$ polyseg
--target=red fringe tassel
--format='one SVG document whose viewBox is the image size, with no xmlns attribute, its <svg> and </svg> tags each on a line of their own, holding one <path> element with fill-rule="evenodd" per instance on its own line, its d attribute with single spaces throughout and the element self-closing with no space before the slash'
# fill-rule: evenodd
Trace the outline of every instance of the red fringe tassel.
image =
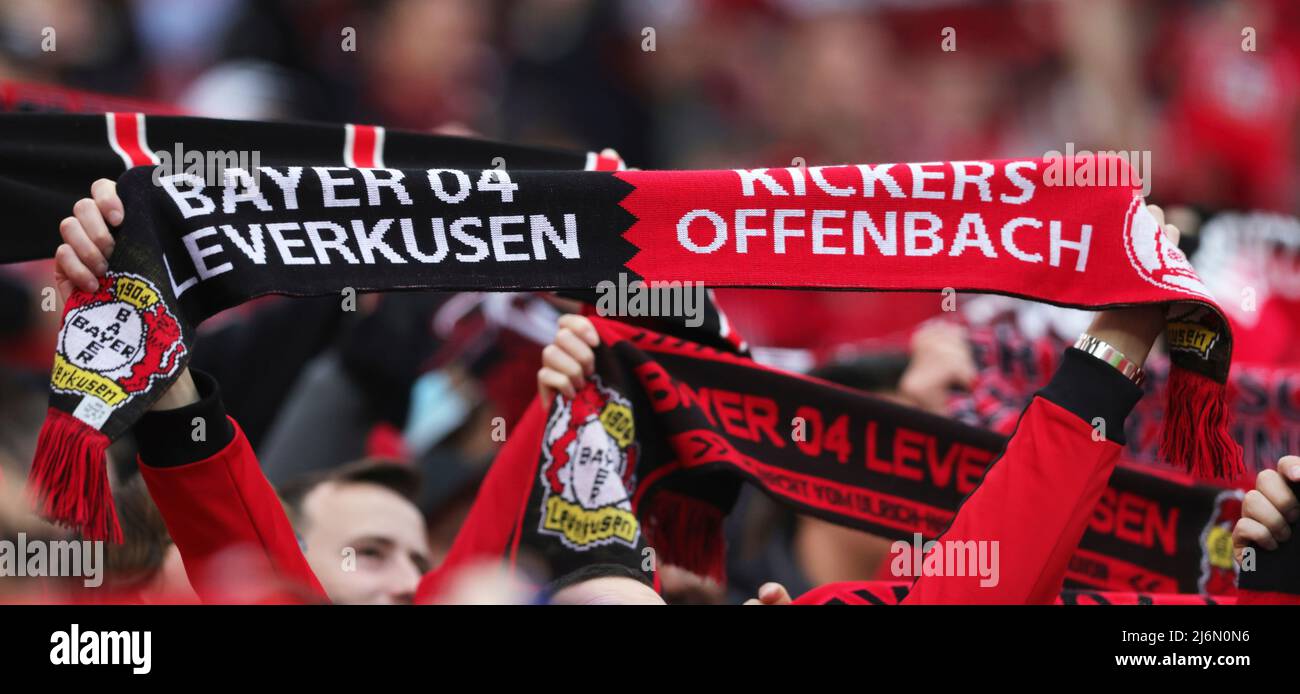
<svg viewBox="0 0 1300 694">
<path fill-rule="evenodd" d="M 677 566 L 697 575 L 713 579 L 720 585 L 726 585 L 724 516 L 721 510 L 709 503 L 669 491 L 665 490 L 654 493 L 649 502 L 649 509 L 640 509 L 647 545 L 655 550 L 657 563 Z"/>
<path fill-rule="evenodd" d="M 1243 452 L 1241 446 L 1231 438 L 1228 427 L 1230 415 L 1227 386 L 1203 375 L 1176 366 L 1171 368 L 1167 386 L 1168 396 L 1160 453 L 1165 460 L 1182 467 L 1201 479 L 1234 480 L 1244 475 Z"/>
<path fill-rule="evenodd" d="M 109 540 L 115 543 L 122 543 L 122 534 L 117 518 L 109 484 L 106 455 L 109 440 L 105 435 L 63 411 L 50 407 L 40 433 L 35 456 L 28 480 L 28 488 L 37 512 L 47 520 L 79 531 L 84 538 L 91 540 Z"/>
</svg>

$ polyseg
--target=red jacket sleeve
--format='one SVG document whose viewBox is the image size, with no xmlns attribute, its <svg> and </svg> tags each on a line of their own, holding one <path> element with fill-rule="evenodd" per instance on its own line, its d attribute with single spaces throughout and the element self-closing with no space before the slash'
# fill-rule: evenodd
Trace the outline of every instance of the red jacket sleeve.
<svg viewBox="0 0 1300 694">
<path fill-rule="evenodd" d="M 135 433 L 140 447 L 140 472 L 183 559 L 190 583 L 203 602 L 326 602 L 327 596 L 308 565 L 279 498 L 263 474 L 249 442 L 233 419 L 226 417 L 209 378 L 196 374 L 204 400 L 193 406 L 145 416 Z M 205 418 L 215 443 L 188 443 L 195 418 Z"/>
<path fill-rule="evenodd" d="M 422 578 L 414 600 L 419 604 L 432 603 L 448 590 L 449 584 L 461 570 L 478 562 L 506 559 L 513 569 L 524 515 L 539 461 L 538 453 L 546 418 L 539 399 L 535 397 L 521 419 L 513 427 L 507 441 L 494 460 L 479 488 L 472 506 L 447 555 L 441 564 Z"/>
<path fill-rule="evenodd" d="M 963 503 L 949 528 L 939 538 L 938 552 L 956 542 L 982 542 L 993 571 L 949 570 L 942 575 L 919 576 L 905 600 L 905 604 L 1052 604 L 1061 591 L 1068 563 L 1083 535 L 1122 450 L 1124 420 L 1141 395 L 1141 390 L 1112 367 L 1078 350 L 1069 349 L 1053 381 L 1031 401 L 1001 456 L 992 464 L 981 483 Z M 1094 420 L 1104 422 L 1106 438 L 1095 438 Z"/>
</svg>

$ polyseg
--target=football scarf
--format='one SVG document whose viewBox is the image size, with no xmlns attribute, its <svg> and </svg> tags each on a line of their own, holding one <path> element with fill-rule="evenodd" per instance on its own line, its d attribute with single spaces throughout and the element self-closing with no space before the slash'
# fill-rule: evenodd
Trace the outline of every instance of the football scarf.
<svg viewBox="0 0 1300 694">
<path fill-rule="evenodd" d="M 95 537 L 116 537 L 102 461 L 108 442 L 122 435 L 172 383 L 186 363 L 197 324 L 217 312 L 264 294 L 308 295 L 408 289 L 465 290 L 604 289 L 628 279 L 721 286 L 994 292 L 1083 307 L 1171 303 L 1166 333 L 1177 366 L 1169 379 L 1167 419 L 1161 447 L 1167 459 L 1206 475 L 1234 475 L 1240 468 L 1240 449 L 1227 434 L 1226 381 L 1233 342 L 1220 312 L 1181 253 L 1167 239 L 1131 185 L 1064 187 L 1046 181 L 1044 160 L 708 171 L 579 172 L 457 168 L 387 169 L 296 165 L 225 168 L 220 181 L 158 167 L 134 167 L 118 180 L 127 213 L 108 272 L 97 292 L 75 294 L 67 304 L 52 375 L 51 405 L 30 476 L 43 513 Z"/>
<path fill-rule="evenodd" d="M 581 169 L 609 170 L 621 168 L 621 161 L 595 154 L 519 146 L 483 140 L 388 130 L 380 126 L 245 121 L 125 112 L 111 112 L 94 115 L 27 113 L 0 114 L 0 201 L 11 217 L 0 239 L 0 264 L 51 258 L 61 241 L 57 227 L 78 199 L 88 196 L 90 183 L 100 178 L 115 179 L 130 167 L 160 165 L 172 172 L 194 174 L 218 180 L 225 168 L 298 165 L 416 168 L 437 166 L 472 169 L 496 167 L 566 170 Z"/>
<path fill-rule="evenodd" d="M 860 582 L 842 582 L 820 586 L 794 599 L 791 604 L 800 605 L 894 605 L 904 602 L 911 584 L 885 581 L 864 581 Z M 1079 590 L 1066 589 L 1055 602 L 1059 605 L 1231 605 L 1237 602 L 1236 598 L 1229 596 L 1201 596 L 1182 594 Z"/>
<path fill-rule="evenodd" d="M 150 100 L 67 88 L 61 85 L 9 80 L 0 80 L 0 113 L 75 113 L 140 112 L 152 114 L 183 115 L 183 110 L 168 104 Z"/>
<path fill-rule="evenodd" d="M 818 380 L 755 364 L 745 357 L 618 322 L 594 318 L 601 339 L 595 375 L 573 399 L 558 396 L 545 416 L 536 404 L 514 428 L 491 468 L 446 561 L 421 589 L 424 595 L 436 594 L 442 581 L 467 563 L 501 557 L 516 567 L 542 567 L 550 579 L 591 564 L 619 564 L 655 581 L 655 566 L 670 564 L 722 582 L 725 575 L 722 524 L 744 482 L 753 484 L 789 509 L 898 541 L 938 538 L 1005 446 L 1005 437 Z M 1240 514 L 1242 493 L 1122 466 L 1115 471 L 1066 570 L 1066 586 L 1090 589 L 1170 593 L 1230 594 L 1235 590 L 1230 529 Z"/>
</svg>

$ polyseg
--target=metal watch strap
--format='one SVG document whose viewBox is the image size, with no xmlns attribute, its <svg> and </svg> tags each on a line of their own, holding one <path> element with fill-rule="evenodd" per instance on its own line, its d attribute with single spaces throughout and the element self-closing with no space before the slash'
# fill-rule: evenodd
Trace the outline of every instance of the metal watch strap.
<svg viewBox="0 0 1300 694">
<path fill-rule="evenodd" d="M 1074 347 L 1110 365 L 1131 381 L 1140 386 L 1145 379 L 1145 373 L 1138 365 L 1108 343 L 1086 333 L 1079 335 Z"/>
</svg>

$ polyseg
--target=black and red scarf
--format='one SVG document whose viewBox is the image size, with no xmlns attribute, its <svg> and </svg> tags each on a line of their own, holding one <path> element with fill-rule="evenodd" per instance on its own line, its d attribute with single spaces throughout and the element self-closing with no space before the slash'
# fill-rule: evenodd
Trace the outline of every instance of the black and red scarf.
<svg viewBox="0 0 1300 694">
<path fill-rule="evenodd" d="M 518 569 L 540 568 L 543 581 L 590 564 L 620 564 L 655 581 L 658 567 L 669 564 L 724 582 L 723 520 L 744 483 L 753 484 L 789 509 L 894 540 L 939 537 L 1006 443 L 1005 437 L 819 380 L 755 364 L 746 357 L 621 322 L 594 318 L 601 340 L 595 377 L 573 399 L 558 397 L 545 414 L 537 403 L 510 432 L 445 563 L 424 582 L 421 596 L 431 598 L 458 569 L 479 560 L 503 558 Z M 1130 467 L 1117 468 L 1066 571 L 1066 586 L 1090 590 L 1224 595 L 1235 592 L 1230 528 L 1239 516 L 1242 493 Z M 801 441 L 791 434 L 795 417 L 807 424 Z"/>
<path fill-rule="evenodd" d="M 906 583 L 883 581 L 864 581 L 835 583 L 820 586 L 794 599 L 792 605 L 896 605 L 903 601 L 910 591 L 910 585 Z M 1230 605 L 1238 603 L 1235 596 L 1207 596 L 1178 593 L 1152 593 L 1136 591 L 1103 591 L 1080 589 L 1068 589 L 1063 591 L 1054 604 L 1063 605 Z"/>
<path fill-rule="evenodd" d="M 90 183 L 99 178 L 115 179 L 130 167 L 171 163 L 178 172 L 186 167 L 186 157 L 201 152 L 203 169 L 218 154 L 244 155 L 247 163 L 255 152 L 259 166 L 305 165 L 408 168 L 439 167 L 470 169 L 505 167 L 510 169 L 615 170 L 623 163 L 601 154 L 522 146 L 484 140 L 414 133 L 370 125 L 243 121 L 117 111 L 92 115 L 73 113 L 9 113 L 0 115 L 0 200 L 10 204 L 9 221 L 0 237 L 0 264 L 51 258 L 59 244 L 58 221 L 67 216 L 75 201 L 88 195 Z M 0 96 L 7 96 L 14 84 L 0 82 Z M 68 105 L 82 106 L 81 100 Z"/>
</svg>

